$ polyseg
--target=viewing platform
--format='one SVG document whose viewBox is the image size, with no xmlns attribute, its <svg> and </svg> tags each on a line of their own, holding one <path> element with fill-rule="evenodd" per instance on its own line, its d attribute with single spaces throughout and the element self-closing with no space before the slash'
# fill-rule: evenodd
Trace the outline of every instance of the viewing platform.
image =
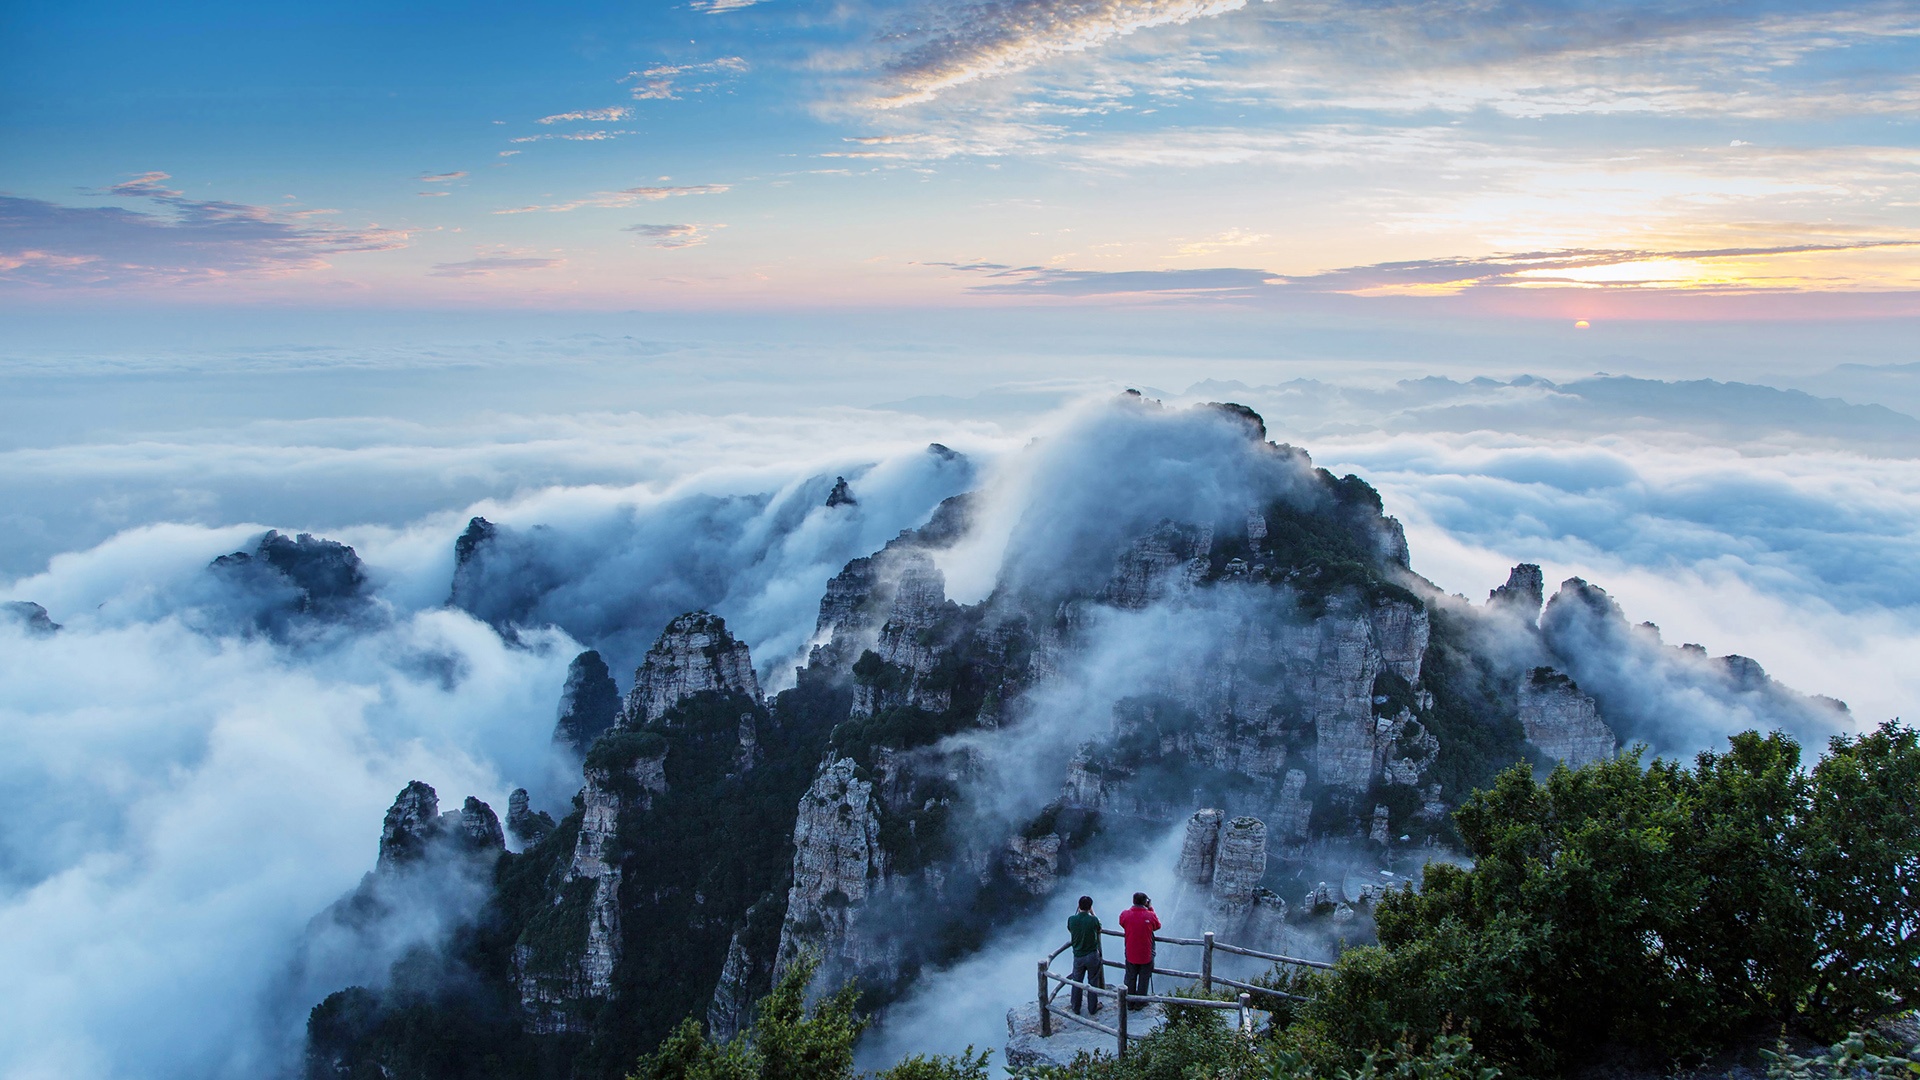
<svg viewBox="0 0 1920 1080">
<path fill-rule="evenodd" d="M 1130 1041 L 1141 1038 L 1164 1022 L 1169 1004 L 1231 1012 L 1236 1029 L 1250 1036 L 1256 1029 L 1256 1016 L 1267 1012 L 1254 1006 L 1255 994 L 1302 1000 L 1296 995 L 1214 973 L 1215 957 L 1220 953 L 1311 969 L 1330 969 L 1332 964 L 1219 942 L 1211 931 L 1196 939 L 1154 934 L 1155 944 L 1198 949 L 1197 970 L 1163 966 L 1160 949 L 1156 947 L 1153 975 L 1178 980 L 1181 987 L 1194 986 L 1199 996 L 1171 994 L 1129 995 L 1123 986 L 1099 987 L 1073 980 L 1052 970 L 1052 964 L 1072 947 L 1066 943 L 1038 962 L 1035 999 L 1007 1012 L 1009 1035 L 1004 1057 L 1011 1068 L 1037 1064 L 1068 1064 L 1079 1052 L 1106 1052 L 1124 1058 Z M 1098 1014 L 1079 1015 L 1055 999 L 1064 991 L 1076 988 L 1101 1005 Z M 1102 957 L 1102 967 L 1124 972 L 1125 964 Z M 1238 992 L 1230 1001 L 1213 996 L 1223 988 Z M 1102 928 L 1102 936 L 1124 938 L 1122 931 Z"/>
</svg>

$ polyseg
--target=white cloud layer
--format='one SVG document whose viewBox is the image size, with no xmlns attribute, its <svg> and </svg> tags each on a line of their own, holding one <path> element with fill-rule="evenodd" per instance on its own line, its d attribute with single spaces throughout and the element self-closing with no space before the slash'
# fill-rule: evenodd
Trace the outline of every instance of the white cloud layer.
<svg viewBox="0 0 1920 1080">
<path fill-rule="evenodd" d="M 1033 555 L 1090 541 L 1044 533 L 1088 506 L 1119 500 L 1147 516 L 1176 512 L 1192 484 L 1133 468 L 1167 431 L 1032 413 L 1064 390 L 1040 387 L 990 424 L 924 416 L 994 406 L 929 398 L 887 410 L 765 406 L 755 415 L 490 415 L 428 421 L 419 409 L 424 366 L 388 375 L 339 367 L 356 380 L 395 379 L 409 413 L 157 430 L 122 440 L 46 438 L 1 450 L 12 574 L 0 597 L 40 602 L 65 629 L 49 637 L 0 624 L 0 787 L 16 794 L 0 838 L 0 1055 L 11 1077 L 256 1077 L 294 1043 L 307 1001 L 279 994 L 302 927 L 371 866 L 381 813 L 406 780 L 428 780 L 448 803 L 473 793 L 502 809 L 511 786 L 528 785 L 551 808 L 568 793 L 547 745 L 560 685 L 577 640 L 603 638 L 630 655 L 677 607 L 710 605 L 746 636 L 769 677 L 805 645 L 825 578 L 976 479 L 925 444 L 949 442 L 1011 492 L 982 545 L 945 560 L 953 594 L 974 599 L 1008 551 Z M 1366 476 L 1407 524 L 1416 570 L 1477 599 L 1520 560 L 1606 587 L 1633 618 L 1658 621 L 1667 639 L 1750 656 L 1794 688 L 1849 700 L 1860 724 L 1912 713 L 1920 681 L 1906 660 L 1920 644 L 1920 504 L 1909 416 L 1758 388 L 1624 380 L 1359 381 L 1195 385 L 1191 400 L 1241 400 L 1263 411 L 1275 436 L 1307 446 L 1322 466 Z M 204 570 L 210 558 L 249 545 L 268 524 L 351 542 L 366 561 L 375 602 L 361 624 L 274 641 L 243 628 L 244 598 Z M 526 566 L 551 575 L 528 620 L 565 626 L 510 649 L 486 625 L 446 608 L 454 538 L 474 512 L 531 541 Z M 448 350 L 448 377 L 483 385 L 488 354 Z M 280 379 L 336 370 L 348 357 L 289 357 Z M 847 476 L 860 506 L 828 512 L 823 497 L 835 474 Z M 1000 471 L 1035 430 L 1046 435 L 1023 471 Z M 619 364 L 642 367 L 658 355 L 626 343 Z M 1070 449 L 1091 441 L 1109 452 L 1089 459 Z M 1061 514 L 1015 512 L 1035 498 Z M 1033 561 L 1040 576 L 1072 569 Z"/>
</svg>

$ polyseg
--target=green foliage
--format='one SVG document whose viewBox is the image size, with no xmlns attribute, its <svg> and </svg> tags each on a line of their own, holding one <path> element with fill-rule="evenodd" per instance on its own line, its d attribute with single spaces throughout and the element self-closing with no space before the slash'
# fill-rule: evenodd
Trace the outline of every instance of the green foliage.
<svg viewBox="0 0 1920 1080">
<path fill-rule="evenodd" d="M 1920 1075 L 1920 1045 L 1913 1046 L 1904 1057 L 1876 1053 L 1865 1033 L 1857 1031 L 1850 1033 L 1838 1043 L 1813 1055 L 1805 1056 L 1792 1053 L 1783 1038 L 1772 1051 L 1762 1050 L 1761 1054 L 1766 1061 L 1769 1080 L 1913 1080 Z"/>
<path fill-rule="evenodd" d="M 585 768 L 616 773 L 623 772 L 640 758 L 661 756 L 667 751 L 668 743 L 664 736 L 655 731 L 613 729 L 600 736 L 589 749 L 585 758 Z"/>
<path fill-rule="evenodd" d="M 1825 1031 L 1920 1003 L 1920 732 L 1893 722 L 1860 737 L 1832 739 L 1827 756 L 1812 769 L 1812 797 L 1799 833 L 1805 876 L 1803 887 L 1820 914 L 1818 978 L 1812 992 L 1809 1013 L 1833 1018 Z"/>
<path fill-rule="evenodd" d="M 740 1036 L 721 1044 L 704 1037 L 697 1021 L 690 1017 L 680 1024 L 655 1051 L 641 1058 L 627 1080 L 854 1080 L 853 1047 L 867 1021 L 855 1012 L 859 992 L 851 983 L 807 1008 L 806 990 L 819 964 L 816 956 L 804 955 L 788 968 L 772 991 L 760 1002 L 754 1022 Z M 916 1055 L 883 1072 L 873 1080 L 988 1080 L 988 1052 L 974 1053 L 971 1047 L 958 1057 Z"/>
<path fill-rule="evenodd" d="M 1661 760 L 1643 769 L 1634 756 L 1554 773 L 1541 784 L 1526 765 L 1513 767 L 1456 812 L 1456 823 L 1474 867 L 1429 866 L 1422 892 L 1389 895 L 1375 910 L 1380 944 L 1347 951 L 1332 973 L 1308 977 L 1300 1020 L 1339 1046 L 1428 1048 L 1449 1031 L 1468 1035 L 1483 1053 L 1532 1075 L 1551 1075 L 1611 1040 L 1675 1057 L 1711 1051 L 1763 1026 L 1793 1019 L 1816 1029 L 1882 1014 L 1911 1001 L 1915 976 L 1913 882 L 1920 844 L 1914 812 L 1920 756 L 1913 732 L 1891 723 L 1875 733 L 1836 741 L 1812 773 L 1800 768 L 1798 747 L 1784 735 L 1740 734 L 1724 754 L 1701 753 L 1690 768 Z"/>
<path fill-rule="evenodd" d="M 1458 795 L 1488 787 L 1501 771 L 1528 758 L 1511 674 L 1499 671 L 1471 641 L 1471 619 L 1445 604 L 1431 605 L 1431 638 L 1422 669 L 1422 682 L 1434 697 L 1434 705 L 1421 718 L 1439 741 L 1439 752 L 1427 775 L 1447 792 Z"/>
<path fill-rule="evenodd" d="M 1182 1010 L 1149 1035 L 1131 1043 L 1126 1058 L 1081 1053 L 1069 1066 L 1033 1067 L 1012 1071 L 1017 1080 L 1496 1080 L 1502 1074 L 1474 1051 L 1469 1040 L 1457 1034 L 1444 1035 L 1422 1049 L 1405 1041 L 1350 1057 L 1293 1029 L 1271 1031 L 1252 1038 L 1237 1033 L 1218 1014 L 1202 1010 Z"/>
</svg>

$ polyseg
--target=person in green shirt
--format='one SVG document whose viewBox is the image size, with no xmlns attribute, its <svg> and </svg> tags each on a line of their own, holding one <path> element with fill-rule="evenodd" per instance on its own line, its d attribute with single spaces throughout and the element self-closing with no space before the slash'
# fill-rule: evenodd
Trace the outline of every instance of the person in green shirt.
<svg viewBox="0 0 1920 1080">
<path fill-rule="evenodd" d="M 1092 913 L 1093 901 L 1090 896 L 1083 896 L 1079 898 L 1077 912 L 1068 918 L 1067 923 L 1073 955 L 1072 981 L 1104 989 L 1104 967 L 1101 949 L 1101 921 Z M 1083 990 L 1077 984 L 1071 991 L 1071 1008 L 1076 1015 L 1081 1012 Z M 1099 996 L 1088 991 L 1089 1012 L 1097 1014 L 1100 1008 Z"/>
</svg>

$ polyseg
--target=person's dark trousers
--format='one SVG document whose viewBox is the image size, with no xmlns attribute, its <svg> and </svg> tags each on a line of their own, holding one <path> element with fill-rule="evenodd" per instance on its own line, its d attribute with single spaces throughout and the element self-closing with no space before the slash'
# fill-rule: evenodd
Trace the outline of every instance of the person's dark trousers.
<svg viewBox="0 0 1920 1080">
<path fill-rule="evenodd" d="M 1129 995 L 1146 995 L 1150 993 L 1150 984 L 1153 964 L 1151 962 L 1138 964 L 1129 962 L 1125 966 L 1125 985 Z"/>
<path fill-rule="evenodd" d="M 1083 956 L 1074 956 L 1071 978 L 1074 982 L 1083 982 L 1092 986 L 1104 988 L 1103 959 L 1101 953 L 1096 952 Z M 1071 990 L 1071 1008 L 1076 1015 L 1081 1012 L 1083 991 L 1078 985 Z M 1100 1008 L 1099 996 L 1091 993 L 1086 993 L 1090 1013 L 1097 1013 Z"/>
</svg>

